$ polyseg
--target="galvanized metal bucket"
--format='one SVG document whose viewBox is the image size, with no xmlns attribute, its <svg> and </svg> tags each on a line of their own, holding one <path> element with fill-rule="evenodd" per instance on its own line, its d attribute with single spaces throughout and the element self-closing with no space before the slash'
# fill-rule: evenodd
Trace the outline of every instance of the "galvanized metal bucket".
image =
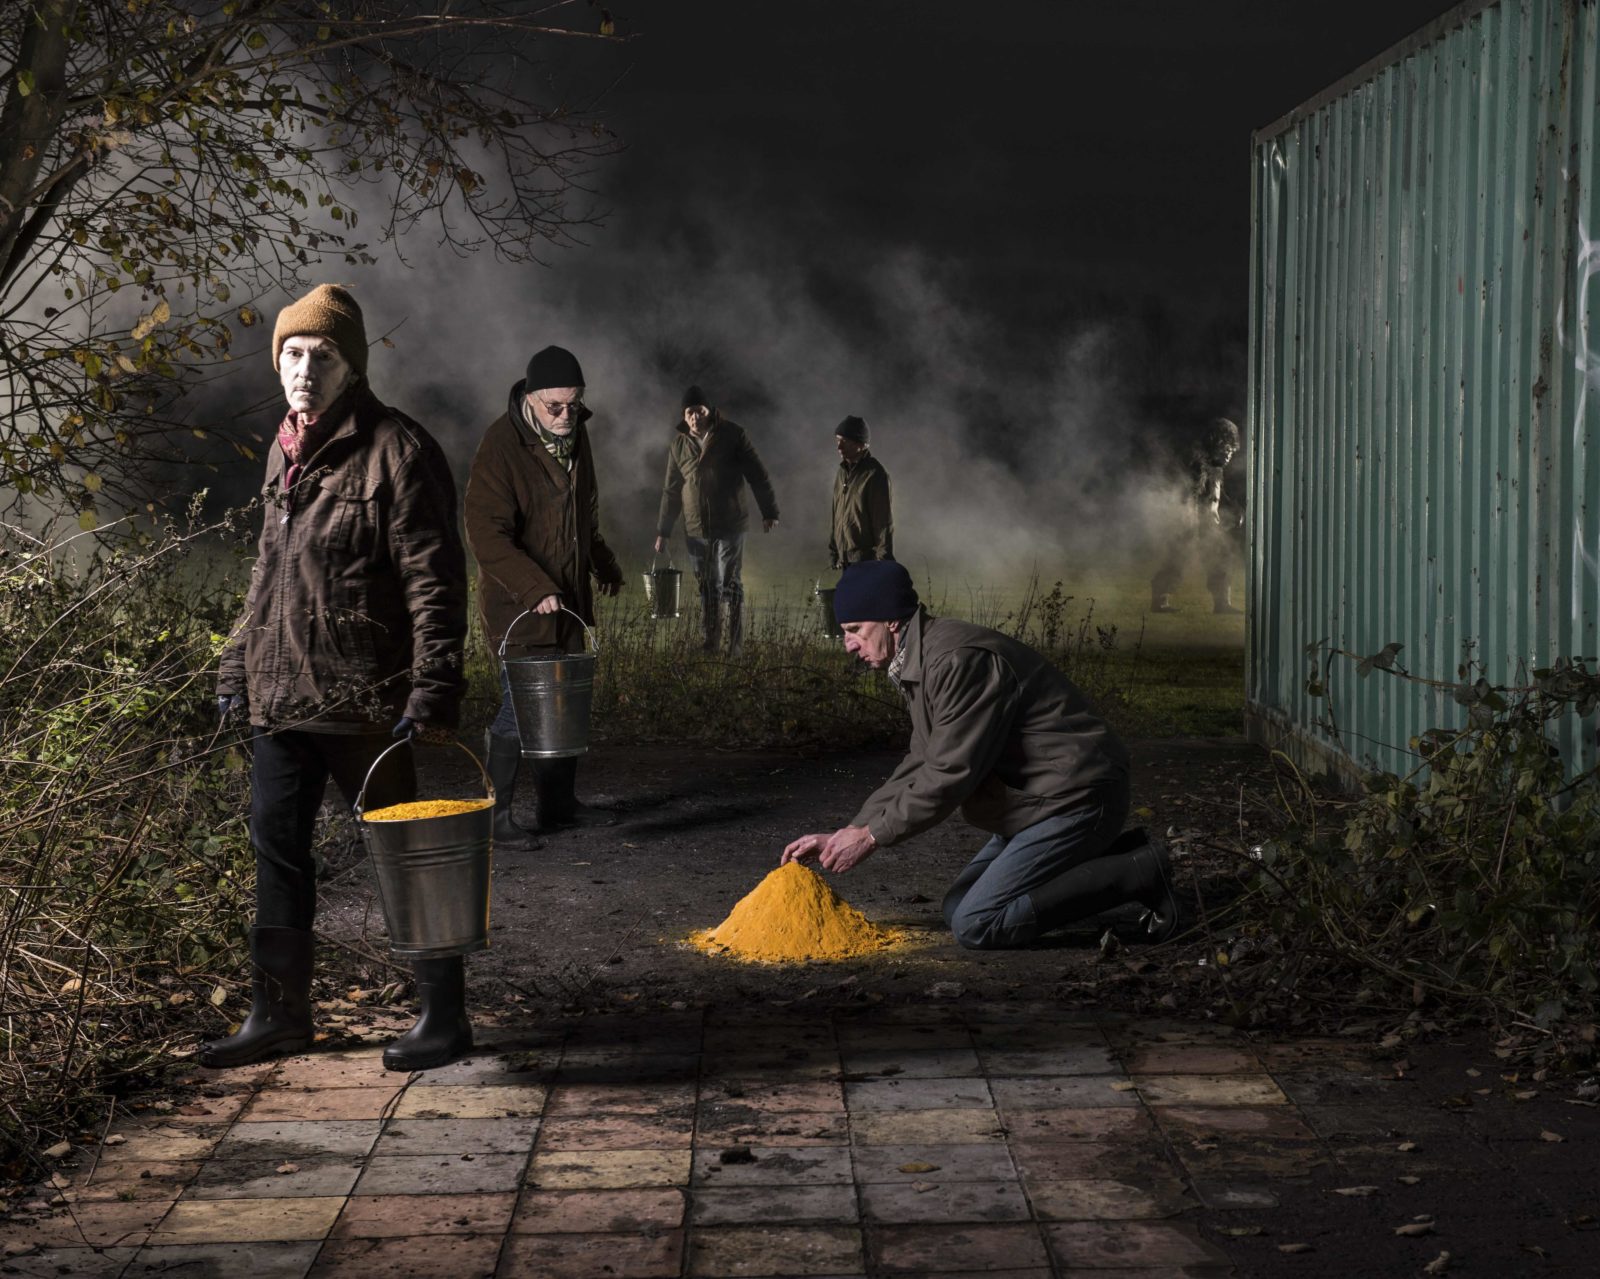
<svg viewBox="0 0 1600 1279">
<path fill-rule="evenodd" d="M 839 637 L 844 634 L 834 615 L 833 602 L 836 588 L 822 587 L 819 582 L 814 588 L 817 605 L 818 620 L 823 634 L 829 637 Z"/>
<path fill-rule="evenodd" d="M 657 568 L 653 557 L 651 568 L 643 574 L 646 598 L 652 609 L 651 615 L 653 620 L 670 620 L 680 616 L 681 585 L 682 573 L 672 566 L 670 555 L 666 569 Z"/>
<path fill-rule="evenodd" d="M 527 610 L 514 619 L 500 645 L 499 654 L 508 679 L 523 758 L 552 759 L 580 756 L 588 750 L 594 674 L 598 647 L 593 632 L 574 611 L 562 607 L 583 625 L 591 650 L 583 653 L 533 654 L 521 657 L 506 657 L 506 647 L 514 627 L 534 610 Z"/>
<path fill-rule="evenodd" d="M 473 953 L 488 946 L 494 789 L 480 761 L 463 744 L 453 742 L 479 766 L 489 804 L 480 809 L 452 815 L 368 823 L 363 817 L 366 789 L 374 772 L 390 752 L 411 743 L 402 739 L 382 752 L 370 767 L 354 807 L 354 817 L 372 862 L 388 932 L 391 955 L 405 959 L 434 959 Z"/>
</svg>

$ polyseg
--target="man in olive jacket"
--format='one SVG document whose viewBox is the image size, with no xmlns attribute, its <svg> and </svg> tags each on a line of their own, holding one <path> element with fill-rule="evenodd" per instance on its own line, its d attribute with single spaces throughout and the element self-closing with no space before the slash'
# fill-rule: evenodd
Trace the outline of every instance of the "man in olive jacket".
<svg viewBox="0 0 1600 1279">
<path fill-rule="evenodd" d="M 584 375 L 576 358 L 566 349 L 548 345 L 530 359 L 523 379 L 511 388 L 507 410 L 487 427 L 472 463 L 465 498 L 466 537 L 478 564 L 478 603 L 489 646 L 497 652 L 510 631 L 506 651 L 509 656 L 583 651 L 585 625 L 594 625 L 592 579 L 606 595 L 616 595 L 623 581 L 618 561 L 600 533 L 598 488 L 586 421 L 592 415 L 584 403 Z M 529 833 L 513 821 L 512 806 L 522 752 L 509 686 L 502 668 L 503 702 L 487 736 L 489 770 L 496 789 L 495 839 L 498 847 L 531 847 Z M 535 776 L 537 826 L 548 831 L 577 822 L 584 813 L 575 796 L 577 758 L 528 759 Z"/>
<path fill-rule="evenodd" d="M 744 429 L 709 404 L 709 397 L 698 385 L 690 385 L 683 397 L 683 408 L 669 447 L 654 549 L 662 551 L 681 510 L 689 554 L 701 595 L 705 648 L 714 651 L 719 644 L 719 605 L 725 605 L 728 617 L 727 631 L 730 653 L 737 654 L 742 646 L 742 554 L 748 519 L 743 499 L 743 487 L 748 481 L 761 512 L 764 532 L 778 524 L 779 512 L 768 473 Z"/>
<path fill-rule="evenodd" d="M 831 532 L 829 547 L 831 567 L 838 569 L 866 560 L 893 560 L 893 528 L 890 479 L 886 470 L 870 452 L 868 424 L 858 416 L 846 416 L 836 429 L 835 442 L 841 461 L 833 486 Z"/>
<path fill-rule="evenodd" d="M 870 796 L 850 824 L 830 834 L 804 834 L 786 846 L 781 861 L 817 859 L 829 872 L 844 873 L 881 847 L 892 846 L 933 827 L 957 811 L 993 836 L 957 878 L 943 902 L 944 917 L 961 946 L 981 950 L 1024 946 L 1052 928 L 1134 901 L 1147 908 L 1143 923 L 1151 939 L 1165 940 L 1178 926 L 1165 850 L 1138 829 L 1119 835 L 1128 807 L 1128 758 L 1122 745 L 1080 691 L 1033 649 L 992 629 L 930 615 L 921 607 L 907 570 L 892 561 L 867 561 L 845 569 L 833 601 L 847 651 L 887 674 L 906 698 L 912 726 L 910 749 L 891 777 Z"/>
<path fill-rule="evenodd" d="M 377 399 L 367 384 L 367 345 L 361 309 L 345 288 L 323 284 L 281 312 L 274 327 L 273 357 L 289 406 L 267 460 L 263 527 L 244 610 L 221 657 L 217 694 L 221 717 L 247 714 L 253 735 L 250 830 L 257 870 L 251 1013 L 237 1033 L 202 1047 L 198 1060 L 209 1066 L 235 1066 L 308 1047 L 313 1035 L 310 1002 L 316 886 L 312 847 L 315 820 L 330 775 L 351 804 L 381 751 L 416 734 L 449 740 L 465 689 L 466 577 L 451 471 L 441 448 L 420 425 Z M 384 1065 L 399 1071 L 440 1065 L 471 1046 L 461 957 L 415 964 L 422 1015 L 409 1033 L 384 1051 Z M 371 777 L 363 802 L 367 811 L 415 798 L 415 776 L 409 749 L 391 754 Z"/>
</svg>

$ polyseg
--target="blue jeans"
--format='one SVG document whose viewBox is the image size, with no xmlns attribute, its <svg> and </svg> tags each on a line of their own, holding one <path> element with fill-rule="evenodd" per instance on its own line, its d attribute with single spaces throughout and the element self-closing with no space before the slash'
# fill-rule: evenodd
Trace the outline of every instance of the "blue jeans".
<svg viewBox="0 0 1600 1279">
<path fill-rule="evenodd" d="M 745 534 L 739 533 L 728 536 L 713 538 L 686 537 L 692 570 L 697 581 L 701 597 L 705 645 L 709 649 L 717 648 L 719 640 L 719 605 L 726 604 L 728 619 L 728 638 L 730 651 L 736 653 L 742 648 L 742 558 Z"/>
<path fill-rule="evenodd" d="M 1073 811 L 1041 821 L 1009 838 L 994 835 L 960 874 L 944 898 L 943 914 L 958 943 L 968 949 L 1000 949 L 1026 946 L 1042 932 L 1029 894 L 1061 874 L 1101 855 L 1120 832 L 1130 804 L 1126 779 L 1101 786 Z"/>
</svg>

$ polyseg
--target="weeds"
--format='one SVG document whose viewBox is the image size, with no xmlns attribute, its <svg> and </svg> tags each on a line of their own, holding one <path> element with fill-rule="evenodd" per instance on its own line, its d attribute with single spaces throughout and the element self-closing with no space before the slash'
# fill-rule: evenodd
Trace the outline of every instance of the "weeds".
<svg viewBox="0 0 1600 1279">
<path fill-rule="evenodd" d="M 72 546 L 47 545 L 16 527 L 0 526 L 0 1041 L 0 1157 L 17 1154 L 43 1131 L 60 1132 L 110 1075 L 139 1069 L 166 1053 L 173 1033 L 167 1011 L 199 999 L 220 1003 L 227 991 L 205 974 L 233 966 L 231 953 L 249 887 L 242 760 L 217 741 L 210 675 L 238 600 L 231 588 L 194 568 L 192 550 L 225 530 L 215 528 L 166 533 L 141 550 L 98 551 L 75 561 Z"/>
<path fill-rule="evenodd" d="M 1554 724 L 1569 713 L 1590 714 L 1600 700 L 1600 679 L 1584 662 L 1562 660 L 1521 687 L 1494 686 L 1467 670 L 1451 690 L 1465 711 L 1465 726 L 1434 729 L 1410 742 L 1418 763 L 1408 774 L 1372 773 L 1359 800 L 1343 801 L 1321 796 L 1294 771 L 1282 795 L 1285 825 L 1280 835 L 1259 847 L 1259 884 L 1266 906 L 1258 925 L 1284 958 L 1279 980 L 1321 986 L 1355 970 L 1369 986 L 1410 1007 L 1434 1001 L 1490 1013 L 1533 1030 L 1593 1038 L 1600 970 L 1600 790 L 1594 768 L 1572 776 L 1550 743 Z M 1416 679 L 1395 664 L 1400 645 L 1388 645 L 1379 655 L 1359 660 L 1358 673 Z M 1327 665 L 1319 662 L 1313 677 L 1317 696 Z"/>
</svg>

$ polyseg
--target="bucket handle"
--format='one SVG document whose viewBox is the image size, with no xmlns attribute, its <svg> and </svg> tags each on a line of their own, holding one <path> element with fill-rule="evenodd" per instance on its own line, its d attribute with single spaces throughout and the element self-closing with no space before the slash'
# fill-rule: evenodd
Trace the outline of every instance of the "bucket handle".
<svg viewBox="0 0 1600 1279">
<path fill-rule="evenodd" d="M 658 551 L 653 550 L 650 562 L 650 571 L 654 573 L 657 569 L 657 560 L 662 553 Z M 667 568 L 670 570 L 674 568 L 672 557 L 670 549 L 665 552 L 668 560 Z"/>
<path fill-rule="evenodd" d="M 578 620 L 585 632 L 589 647 L 592 652 L 598 653 L 598 642 L 593 631 L 576 612 L 563 605 L 557 611 L 568 613 Z M 535 613 L 536 610 L 528 609 L 519 614 L 506 629 L 498 650 L 498 656 L 503 660 L 505 656 L 506 647 L 513 629 L 523 618 Z"/>
<path fill-rule="evenodd" d="M 410 737 L 399 739 L 380 753 L 369 768 L 363 782 L 353 807 L 354 814 L 357 821 L 362 819 L 365 794 L 371 777 L 385 757 L 394 750 L 411 744 Z M 486 798 L 493 801 L 495 797 L 494 787 L 482 763 L 472 751 L 453 737 L 450 743 L 468 755 L 479 769 L 486 792 Z"/>
</svg>

